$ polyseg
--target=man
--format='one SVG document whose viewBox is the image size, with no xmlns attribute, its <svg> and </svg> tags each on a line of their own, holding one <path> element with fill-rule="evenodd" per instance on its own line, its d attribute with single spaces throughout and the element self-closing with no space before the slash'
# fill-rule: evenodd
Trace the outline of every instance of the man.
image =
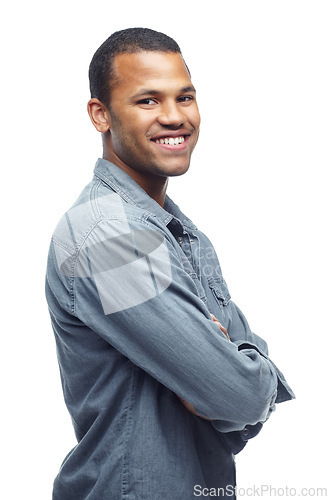
<svg viewBox="0 0 329 500">
<path fill-rule="evenodd" d="M 59 223 L 54 233 L 49 254 L 46 291 L 56 342 L 65 400 L 72 419 L 78 443 L 65 460 L 55 481 L 53 498 L 60 500 L 131 500 L 187 500 L 196 497 L 218 496 L 234 498 L 235 476 L 234 456 L 258 432 L 278 403 L 292 398 L 293 394 L 279 370 L 268 358 L 266 343 L 252 333 L 242 313 L 231 300 L 216 254 L 210 242 L 165 194 L 169 177 L 183 174 L 188 170 L 192 152 L 198 139 L 200 119 L 196 99 L 196 92 L 178 46 L 171 38 L 151 30 L 138 28 L 115 32 L 95 53 L 90 66 L 91 99 L 88 104 L 90 119 L 103 138 L 103 158 L 96 163 L 93 179 Z"/>
</svg>

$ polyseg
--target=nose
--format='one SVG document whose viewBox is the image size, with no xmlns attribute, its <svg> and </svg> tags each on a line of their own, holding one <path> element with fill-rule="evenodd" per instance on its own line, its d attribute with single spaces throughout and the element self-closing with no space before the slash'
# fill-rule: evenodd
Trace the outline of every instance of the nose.
<svg viewBox="0 0 329 500">
<path fill-rule="evenodd" d="M 177 102 L 166 102 L 162 104 L 160 113 L 158 116 L 158 122 L 163 126 L 178 128 L 182 126 L 186 121 L 186 117 L 185 113 L 183 113 L 182 109 Z"/>
</svg>

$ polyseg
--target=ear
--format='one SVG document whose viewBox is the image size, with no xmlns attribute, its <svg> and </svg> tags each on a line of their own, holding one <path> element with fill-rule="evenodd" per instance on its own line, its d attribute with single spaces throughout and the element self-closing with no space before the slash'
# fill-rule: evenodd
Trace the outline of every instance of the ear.
<svg viewBox="0 0 329 500">
<path fill-rule="evenodd" d="M 88 113 L 92 122 L 95 127 L 99 132 L 103 133 L 107 132 L 110 128 L 111 124 L 111 120 L 110 113 L 106 106 L 99 100 L 95 98 L 89 100 L 87 107 Z"/>
</svg>

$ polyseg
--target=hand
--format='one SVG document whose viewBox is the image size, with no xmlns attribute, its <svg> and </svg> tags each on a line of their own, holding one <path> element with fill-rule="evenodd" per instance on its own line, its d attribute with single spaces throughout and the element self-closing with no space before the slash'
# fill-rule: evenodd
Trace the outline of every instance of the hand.
<svg viewBox="0 0 329 500">
<path fill-rule="evenodd" d="M 225 334 L 228 339 L 229 341 L 230 339 L 226 329 L 221 324 L 217 318 L 212 314 L 211 315 L 211 316 L 213 320 L 219 327 L 221 331 Z"/>
<path fill-rule="evenodd" d="M 205 417 L 201 415 L 196 412 L 194 407 L 193 405 L 189 403 L 185 400 L 178 396 L 178 397 L 187 410 L 191 413 L 205 420 L 211 421 L 210 420 L 210 419 Z"/>
</svg>

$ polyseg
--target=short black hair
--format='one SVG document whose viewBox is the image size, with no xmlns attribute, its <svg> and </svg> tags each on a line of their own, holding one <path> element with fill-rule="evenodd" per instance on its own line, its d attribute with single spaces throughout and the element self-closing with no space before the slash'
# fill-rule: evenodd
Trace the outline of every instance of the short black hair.
<svg viewBox="0 0 329 500">
<path fill-rule="evenodd" d="M 91 97 L 99 99 L 104 105 L 109 106 L 111 87 L 114 80 L 113 62 L 116 55 L 125 53 L 130 54 L 142 51 L 154 51 L 176 53 L 182 54 L 180 48 L 174 39 L 162 33 L 146 28 L 128 28 L 114 33 L 97 49 L 91 61 L 89 68 L 89 80 Z"/>
</svg>

